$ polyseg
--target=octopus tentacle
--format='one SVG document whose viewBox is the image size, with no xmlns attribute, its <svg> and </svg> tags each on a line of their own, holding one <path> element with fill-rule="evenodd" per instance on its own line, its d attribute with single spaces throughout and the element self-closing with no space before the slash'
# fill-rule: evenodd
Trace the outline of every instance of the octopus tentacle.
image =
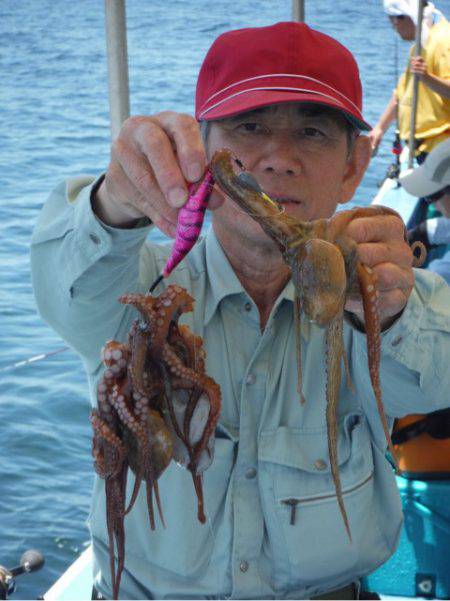
<svg viewBox="0 0 450 601">
<path fill-rule="evenodd" d="M 208 422 L 199 442 L 195 445 L 193 455 L 194 462 L 205 448 L 208 439 L 214 431 L 219 416 L 220 408 L 220 388 L 210 377 L 203 374 L 198 374 L 191 369 L 184 366 L 181 362 L 178 357 L 168 345 L 165 345 L 162 353 L 165 360 L 174 374 L 190 382 L 192 386 L 196 386 L 205 392 L 208 397 L 210 405 Z"/>
<path fill-rule="evenodd" d="M 363 264 L 358 264 L 357 268 L 363 302 L 365 325 L 367 340 L 368 360 L 370 377 L 373 391 L 375 396 L 378 411 L 389 450 L 398 470 L 395 453 L 382 401 L 381 387 L 379 375 L 381 356 L 381 342 L 380 325 L 378 305 L 379 293 L 376 286 L 376 276 L 371 268 Z"/>
<path fill-rule="evenodd" d="M 102 478 L 115 476 L 119 471 L 125 456 L 125 450 L 122 442 L 119 437 L 115 434 L 108 424 L 101 418 L 97 410 L 93 409 L 91 413 L 90 418 L 94 431 L 94 439 L 92 452 L 94 457 L 94 464 L 96 471 Z M 114 462 L 107 462 L 105 455 L 105 447 L 113 447 L 116 452 Z M 111 454 L 112 450 L 108 448 L 108 454 Z"/>
<path fill-rule="evenodd" d="M 121 296 L 119 301 L 125 304 L 130 304 L 134 306 L 139 310 L 146 321 L 152 334 L 152 352 L 156 351 L 164 345 L 168 337 L 169 329 L 172 322 L 177 321 L 181 314 L 192 311 L 194 299 L 181 286 L 171 285 L 160 296 L 156 302 L 148 302 L 149 297 L 154 301 L 153 297 L 136 294 L 130 294 Z"/>
<path fill-rule="evenodd" d="M 343 350 L 343 359 L 346 378 L 346 385 L 348 389 L 350 389 L 353 394 L 355 394 L 355 388 L 351 378 L 348 357 L 345 348 Z"/>
<path fill-rule="evenodd" d="M 410 247 L 413 254 L 413 267 L 421 267 L 424 263 L 426 259 L 427 255 L 427 251 L 425 245 L 420 241 L 414 241 Z"/>
<path fill-rule="evenodd" d="M 150 396 L 152 392 L 152 383 L 149 382 L 149 376 L 146 367 L 148 349 L 151 342 L 151 336 L 148 324 L 135 322 L 133 328 L 133 334 L 130 338 L 131 360 L 128 366 L 133 389 L 137 393 L 145 397 Z"/>
<path fill-rule="evenodd" d="M 339 395 L 338 377 L 343 359 L 348 386 L 352 386 L 349 375 L 348 363 L 342 340 L 343 308 L 346 297 L 362 292 L 367 332 L 369 370 L 378 408 L 390 450 L 392 446 L 382 404 L 379 378 L 380 356 L 380 330 L 378 306 L 374 304 L 366 284 L 366 272 L 358 260 L 357 245 L 346 233 L 346 228 L 353 219 L 390 214 L 399 216 L 394 210 L 379 206 L 359 208 L 340 212 L 329 219 L 321 219 L 308 222 L 301 222 L 285 214 L 263 192 L 253 177 L 239 177 L 235 172 L 230 151 L 222 150 L 214 154 L 210 167 L 216 181 L 223 191 L 249 215 L 259 223 L 263 229 L 277 244 L 285 261 L 291 268 L 292 278 L 300 303 L 295 303 L 296 315 L 300 304 L 306 316 L 327 330 L 327 422 L 330 458 L 339 503 L 347 531 L 350 533 L 341 495 L 337 462 L 336 441 L 331 437 L 337 437 L 337 406 Z M 296 322 L 296 332 L 298 337 L 301 326 Z M 297 339 L 297 361 L 300 344 Z"/>
<path fill-rule="evenodd" d="M 294 324 L 296 340 L 296 347 L 297 369 L 297 391 L 300 397 L 300 402 L 302 405 L 305 404 L 306 400 L 303 393 L 302 386 L 302 363 L 301 356 L 302 358 L 301 349 L 301 309 L 302 311 L 301 302 L 299 297 L 296 293 L 294 303 Z"/>
<path fill-rule="evenodd" d="M 344 503 L 338 465 L 338 454 L 337 450 L 338 430 L 338 408 L 339 394 L 341 382 L 341 366 L 344 347 L 343 342 L 343 305 L 340 311 L 330 322 L 327 326 L 326 333 L 326 355 L 327 373 L 326 396 L 327 403 L 326 408 L 327 437 L 331 471 L 335 487 L 338 504 L 350 542 L 352 541 L 349 523 Z"/>
<path fill-rule="evenodd" d="M 158 483 L 158 479 L 173 458 L 190 470 L 198 500 L 198 519 L 202 522 L 206 521 L 202 485 L 202 473 L 212 461 L 214 433 L 220 410 L 220 388 L 205 373 L 205 354 L 200 337 L 192 333 L 187 326 L 178 326 L 178 319 L 184 312 L 193 310 L 193 298 L 179 286 L 170 285 L 158 298 L 149 295 L 131 294 L 122 296 L 119 302 L 132 305 L 140 311 L 143 318 L 132 323 L 126 344 L 113 341 L 106 343 L 101 355 L 106 368 L 97 386 L 97 408 L 92 411 L 94 467 L 105 482 L 107 524 L 111 578 L 114 598 L 118 598 L 125 557 L 125 541 L 124 518 L 133 508 L 143 480 L 145 479 L 150 528 L 155 530 L 155 500 L 161 523 L 165 526 Z M 128 468 L 135 474 L 135 480 L 131 496 L 126 507 L 126 484 Z"/>
</svg>

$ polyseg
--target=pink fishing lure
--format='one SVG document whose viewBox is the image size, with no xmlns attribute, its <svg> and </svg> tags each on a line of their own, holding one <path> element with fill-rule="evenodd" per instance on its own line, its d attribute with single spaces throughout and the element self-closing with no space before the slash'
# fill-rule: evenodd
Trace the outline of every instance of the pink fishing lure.
<svg viewBox="0 0 450 601">
<path fill-rule="evenodd" d="M 214 180 L 210 171 L 208 170 L 202 182 L 196 191 L 191 194 L 191 191 L 196 184 L 190 184 L 190 194 L 188 199 L 184 206 L 179 210 L 175 242 L 173 246 L 172 251 L 162 272 L 150 289 L 151 293 L 162 279 L 168 276 L 174 268 L 178 265 L 191 249 L 197 240 L 200 234 L 209 197 L 214 184 Z"/>
</svg>

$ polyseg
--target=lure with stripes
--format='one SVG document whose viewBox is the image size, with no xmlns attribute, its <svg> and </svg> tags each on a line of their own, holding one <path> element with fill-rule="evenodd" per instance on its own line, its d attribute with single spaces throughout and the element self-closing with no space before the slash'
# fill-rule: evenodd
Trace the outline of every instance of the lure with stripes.
<svg viewBox="0 0 450 601">
<path fill-rule="evenodd" d="M 163 270 L 150 288 L 149 292 L 151 293 L 161 281 L 169 275 L 172 271 L 182 260 L 192 248 L 200 235 L 209 198 L 214 184 L 214 180 L 210 171 L 208 170 L 204 179 L 196 191 L 190 194 L 186 204 L 179 210 L 175 242 L 171 253 Z M 190 185 L 191 191 L 194 185 Z"/>
</svg>

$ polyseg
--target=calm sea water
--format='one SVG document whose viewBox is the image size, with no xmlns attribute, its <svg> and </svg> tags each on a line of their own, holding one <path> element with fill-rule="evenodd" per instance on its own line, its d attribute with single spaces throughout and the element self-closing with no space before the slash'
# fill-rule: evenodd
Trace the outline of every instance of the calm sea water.
<svg viewBox="0 0 450 601">
<path fill-rule="evenodd" d="M 103 4 L 100 0 L 2 0 L 0 4 L 0 206 L 0 369 L 12 363 L 63 347 L 64 343 L 38 318 L 30 284 L 29 261 L 29 240 L 37 215 L 51 188 L 66 175 L 102 172 L 109 160 L 109 130 Z M 15 566 L 22 552 L 31 547 L 39 548 L 47 559 L 43 571 L 20 578 L 17 598 L 32 599 L 45 591 L 86 546 L 88 538 L 86 526 L 92 480 L 88 391 L 80 360 L 71 350 L 23 368 L 0 373 L 0 565 Z M 207 0 L 129 0 L 127 8 L 131 101 L 132 114 L 147 114 L 169 108 L 192 113 L 195 80 L 203 55 L 215 37 L 224 30 L 291 19 L 291 0 L 260 0 L 211 2 Z M 395 37 L 378 0 L 357 3 L 346 0 L 307 0 L 307 23 L 338 39 L 353 51 L 359 63 L 365 92 L 365 116 L 374 123 L 390 96 L 395 80 Z M 361 205 L 370 202 L 389 162 L 392 136 L 388 136 L 374 160 L 354 200 Z M 399 70 L 405 62 L 408 44 L 398 43 Z M 445 14 L 450 15 L 450 0 L 438 3 Z"/>
</svg>

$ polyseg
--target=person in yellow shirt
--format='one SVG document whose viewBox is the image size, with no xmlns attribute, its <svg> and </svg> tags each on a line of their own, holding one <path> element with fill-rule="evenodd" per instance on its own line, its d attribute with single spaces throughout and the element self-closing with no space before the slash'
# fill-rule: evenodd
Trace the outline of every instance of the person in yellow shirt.
<svg viewBox="0 0 450 601">
<path fill-rule="evenodd" d="M 420 164 L 432 149 L 450 136 L 450 25 L 441 12 L 429 1 L 424 7 L 422 27 L 422 47 L 421 56 L 413 56 L 415 48 L 411 47 L 409 64 L 405 72 L 400 78 L 391 99 L 376 125 L 369 134 L 373 150 L 377 148 L 384 134 L 394 120 L 398 117 L 400 137 L 403 141 L 409 141 L 414 74 L 419 77 L 419 86 L 415 136 L 416 140 L 416 158 Z M 384 8 L 397 32 L 403 40 L 411 41 L 415 40 L 418 9 L 418 0 L 384 0 Z"/>
</svg>

